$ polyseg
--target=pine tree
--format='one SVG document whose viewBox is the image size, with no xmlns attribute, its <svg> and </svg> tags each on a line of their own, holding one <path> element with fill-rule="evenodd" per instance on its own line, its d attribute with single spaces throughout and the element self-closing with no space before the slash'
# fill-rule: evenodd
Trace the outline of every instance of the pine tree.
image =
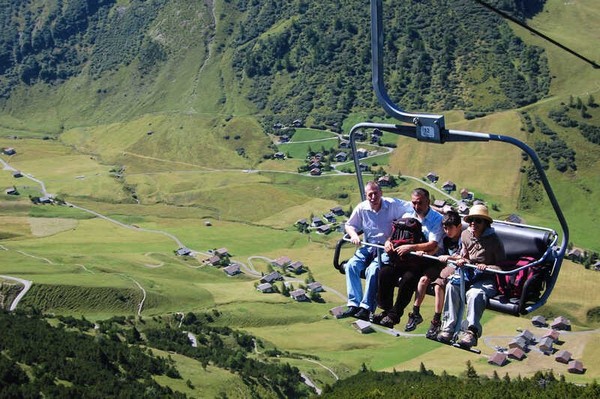
<svg viewBox="0 0 600 399">
<path fill-rule="evenodd" d="M 470 360 L 469 359 L 466 363 L 467 368 L 466 369 L 465 373 L 466 377 L 470 379 L 474 379 L 478 378 L 478 375 L 475 369 L 472 365 Z"/>
<path fill-rule="evenodd" d="M 588 97 L 587 105 L 591 107 L 595 107 L 596 105 L 594 97 L 590 94 Z"/>
</svg>

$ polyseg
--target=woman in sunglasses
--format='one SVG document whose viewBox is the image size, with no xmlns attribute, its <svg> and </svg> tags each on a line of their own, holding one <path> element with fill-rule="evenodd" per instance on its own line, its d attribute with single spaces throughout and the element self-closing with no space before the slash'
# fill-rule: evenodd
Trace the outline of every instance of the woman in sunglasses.
<svg viewBox="0 0 600 399">
<path fill-rule="evenodd" d="M 485 273 L 486 268 L 500 270 L 499 264 L 505 260 L 505 251 L 502 243 L 491 226 L 493 221 L 489 215 L 488 208 L 482 204 L 472 206 L 468 215 L 463 218 L 469 227 L 461 233 L 461 248 L 458 256 L 449 258 L 460 268 L 466 263 L 475 265 L 477 269 L 470 267 L 464 268 L 464 273 L 466 296 L 466 311 L 467 329 L 456 334 L 457 344 L 467 348 L 477 345 L 477 341 L 482 332 L 481 319 L 489 298 L 496 294 L 494 274 Z M 456 325 L 462 316 L 460 312 L 462 299 L 460 293 L 460 280 L 456 268 L 455 273 L 450 276 L 450 280 L 446 288 L 442 328 L 437 339 L 448 344 L 455 337 Z M 449 267 L 444 270 L 453 270 Z M 442 273 L 443 276 L 451 273 Z"/>
</svg>

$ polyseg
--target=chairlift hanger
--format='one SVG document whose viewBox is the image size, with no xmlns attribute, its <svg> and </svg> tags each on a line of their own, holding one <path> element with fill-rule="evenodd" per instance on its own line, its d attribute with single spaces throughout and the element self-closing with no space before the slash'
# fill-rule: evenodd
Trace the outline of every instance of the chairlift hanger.
<svg viewBox="0 0 600 399">
<path fill-rule="evenodd" d="M 378 129 L 428 143 L 443 144 L 447 142 L 485 142 L 496 141 L 514 145 L 527 154 L 534 165 L 561 227 L 562 232 L 560 245 L 555 247 L 558 238 L 552 230 L 553 240 L 542 258 L 552 263 L 550 275 L 546 283 L 546 288 L 540 299 L 534 304 L 519 310 L 521 314 L 529 313 L 545 304 L 555 285 L 567 247 L 569 234 L 568 225 L 548 180 L 538 156 L 534 150 L 523 142 L 513 137 L 491 133 L 475 132 L 447 129 L 445 125 L 444 116 L 440 114 L 419 113 L 409 112 L 402 109 L 391 100 L 387 92 L 384 80 L 384 63 L 383 59 L 384 37 L 382 9 L 382 0 L 371 0 L 371 25 L 372 83 L 378 102 L 389 116 L 398 120 L 404 124 L 390 124 L 367 122 L 357 124 L 352 127 L 349 136 L 349 142 L 353 155 L 358 184 L 362 200 L 365 200 L 364 185 L 355 140 L 355 134 L 362 129 Z M 336 248 L 336 253 L 334 257 L 334 266 L 339 269 L 338 264 L 339 249 Z M 534 228 L 541 231 L 550 231 L 547 227 L 525 226 Z M 511 223 L 501 222 L 507 225 Z"/>
</svg>

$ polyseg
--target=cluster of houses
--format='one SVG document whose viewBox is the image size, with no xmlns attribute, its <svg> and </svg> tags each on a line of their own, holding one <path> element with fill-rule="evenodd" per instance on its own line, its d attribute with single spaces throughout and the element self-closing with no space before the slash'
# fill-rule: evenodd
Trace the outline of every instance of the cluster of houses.
<svg viewBox="0 0 600 399">
<path fill-rule="evenodd" d="M 310 175 L 314 176 L 318 176 L 322 173 L 324 166 L 324 155 L 320 153 L 316 153 L 307 159 L 307 169 Z M 333 156 L 333 161 L 339 163 L 347 162 L 350 158 L 348 153 L 344 151 L 340 151 Z M 356 152 L 359 159 L 366 158 L 369 154 L 369 150 L 362 148 L 358 148 Z M 368 169 L 368 165 L 360 164 L 364 171 Z M 343 140 L 341 143 L 345 143 Z"/>
<path fill-rule="evenodd" d="M 542 336 L 538 338 L 529 330 L 523 330 L 516 336 L 512 339 L 507 348 L 501 348 L 497 347 L 497 351 L 488 358 L 488 363 L 502 367 L 508 364 L 510 359 L 521 361 L 527 357 L 527 353 L 534 349 L 548 356 L 553 356 L 557 363 L 567 364 L 567 372 L 583 374 L 585 370 L 582 362 L 573 358 L 571 353 L 566 350 L 558 350 L 554 347 L 563 343 L 560 339 L 560 331 L 569 331 L 571 328 L 570 321 L 562 316 L 556 317 L 552 323 L 548 324 L 543 316 L 534 316 L 532 319 L 532 324 L 537 327 L 541 328 L 550 327 Z M 372 333 L 374 330 L 371 322 L 361 320 L 357 320 L 352 323 L 352 327 L 362 334 Z M 333 308 L 329 312 L 336 318 L 340 318 L 345 309 L 344 305 Z M 395 333 L 392 329 L 391 333 Z"/>
<path fill-rule="evenodd" d="M 318 152 L 307 158 L 307 163 L 306 170 L 313 176 L 319 176 L 323 171 L 325 158 L 324 154 Z M 334 162 L 341 163 L 346 162 L 352 158 L 346 150 L 351 147 L 348 135 L 343 135 L 340 140 L 338 145 L 339 151 L 333 155 L 331 161 Z M 381 138 L 383 134 L 379 129 L 374 129 L 371 134 L 370 139 L 371 144 L 377 144 Z M 358 148 L 356 152 L 358 159 L 366 158 L 370 155 L 368 150 L 364 148 Z M 363 131 L 359 131 L 355 133 L 355 139 L 358 141 L 365 141 L 367 138 L 367 133 Z M 279 136 L 279 143 L 289 143 L 290 137 L 284 134 Z M 283 152 L 276 152 L 273 156 L 274 159 L 285 159 L 286 157 Z M 281 124 L 275 124 L 274 129 L 282 129 L 285 127 Z M 362 170 L 368 170 L 369 166 L 368 165 L 360 164 Z"/>
<path fill-rule="evenodd" d="M 241 273 L 241 270 L 239 264 L 231 263 L 230 260 L 230 255 L 227 248 L 221 248 L 217 249 L 214 249 L 207 251 L 212 255 L 202 261 L 202 263 L 206 265 L 214 266 L 218 267 L 223 265 L 223 271 L 229 276 L 233 276 Z M 196 253 L 190 249 L 186 247 L 179 247 L 175 252 L 176 256 L 187 256 L 192 257 L 196 256 Z"/>
<path fill-rule="evenodd" d="M 302 262 L 298 261 L 292 261 L 288 256 L 282 256 L 270 262 L 272 266 L 284 272 L 285 271 L 297 274 L 303 273 L 306 270 Z M 262 293 L 271 293 L 275 291 L 273 285 L 278 281 L 284 281 L 284 276 L 277 270 L 274 271 L 266 275 L 262 276 L 256 289 Z M 321 283 L 315 281 L 307 284 L 306 289 L 297 289 L 290 292 L 290 297 L 296 301 L 300 302 L 309 300 L 307 293 L 316 293 L 324 291 Z"/>
<path fill-rule="evenodd" d="M 288 256 L 282 256 L 270 262 L 272 266 L 281 270 L 286 270 L 291 273 L 300 274 L 304 272 L 305 270 L 303 263 L 300 261 L 292 261 Z"/>
<path fill-rule="evenodd" d="M 507 364 L 509 358 L 520 361 L 527 357 L 527 353 L 534 349 L 548 356 L 553 356 L 556 361 L 567 365 L 568 372 L 573 373 L 584 373 L 585 370 L 581 361 L 572 358 L 572 354 L 566 350 L 559 350 L 554 347 L 563 343 L 560 339 L 560 331 L 569 331 L 571 328 L 569 320 L 562 316 L 556 317 L 549 325 L 543 316 L 535 316 L 531 319 L 533 325 L 540 328 L 549 327 L 549 329 L 539 338 L 528 330 L 523 330 L 508 343 L 508 348 L 498 348 L 497 352 L 492 355 L 488 358 L 488 363 L 499 366 L 503 366 Z"/>
<path fill-rule="evenodd" d="M 264 293 L 271 293 L 275 291 L 274 284 L 278 281 L 283 281 L 284 279 L 283 275 L 277 271 L 272 272 L 263 276 L 260 281 L 256 288 L 259 292 Z M 307 293 L 316 293 L 324 291 L 322 284 L 318 282 L 314 281 L 315 282 L 308 283 L 305 289 L 300 288 L 289 292 L 291 298 L 296 301 L 301 302 L 308 301 L 309 299 Z"/>
<path fill-rule="evenodd" d="M 53 197 L 49 195 L 38 197 L 31 197 L 31 201 L 35 204 L 52 204 L 56 202 L 56 201 Z M 9 156 L 13 156 L 17 153 L 15 149 L 11 147 L 6 147 L 1 150 L 2 154 Z M 16 196 L 20 195 L 18 189 L 14 186 L 5 189 L 5 195 L 12 195 Z M 12 174 L 13 178 L 17 179 L 18 178 L 22 178 L 23 176 L 22 172 L 18 170 L 14 170 Z"/>
<path fill-rule="evenodd" d="M 455 183 L 449 180 L 448 179 L 441 187 L 442 189 L 448 193 L 456 191 L 457 188 Z M 437 184 L 439 177 L 435 172 L 429 172 L 425 177 L 428 181 L 434 184 Z M 466 189 L 461 190 L 461 196 L 464 200 L 469 198 L 465 198 L 469 195 L 469 193 Z M 464 190 L 464 198 L 463 196 L 463 192 Z"/>
<path fill-rule="evenodd" d="M 335 206 L 337 207 L 330 208 L 329 212 L 326 213 L 321 216 L 316 216 L 311 218 L 310 220 L 305 218 L 297 220 L 294 226 L 301 228 L 304 230 L 308 230 L 312 229 L 319 234 L 329 234 L 335 227 L 338 220 L 337 219 L 345 214 L 343 210 L 340 206 Z"/>
</svg>

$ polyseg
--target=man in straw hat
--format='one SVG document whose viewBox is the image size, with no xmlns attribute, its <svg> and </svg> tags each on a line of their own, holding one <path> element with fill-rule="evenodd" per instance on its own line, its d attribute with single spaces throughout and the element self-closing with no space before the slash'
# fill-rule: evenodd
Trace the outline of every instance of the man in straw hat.
<svg viewBox="0 0 600 399">
<path fill-rule="evenodd" d="M 457 344 L 467 348 L 477 345 L 477 341 L 482 332 L 481 318 L 489 298 L 496 294 L 494 274 L 483 272 L 487 269 L 493 269 L 500 270 L 499 264 L 505 260 L 505 251 L 502 243 L 492 227 L 493 220 L 489 215 L 488 208 L 482 204 L 472 206 L 468 215 L 463 218 L 469 227 L 461 233 L 461 248 L 458 256 L 449 258 L 459 267 L 463 267 L 467 263 L 475 265 L 477 269 L 470 267 L 464 267 L 464 288 L 466 292 L 466 314 L 467 328 L 458 335 Z M 439 341 L 449 343 L 454 337 L 461 319 L 462 301 L 458 269 L 448 267 L 441 273 L 442 277 L 450 277 L 449 282 L 446 286 L 442 328 L 438 336 Z"/>
</svg>

